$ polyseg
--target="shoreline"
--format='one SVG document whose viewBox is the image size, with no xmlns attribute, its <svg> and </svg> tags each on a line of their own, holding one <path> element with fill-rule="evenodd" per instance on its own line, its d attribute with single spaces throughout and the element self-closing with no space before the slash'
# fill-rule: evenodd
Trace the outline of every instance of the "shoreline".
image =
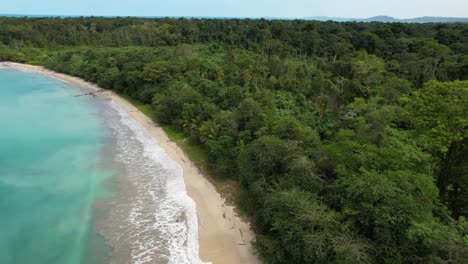
<svg viewBox="0 0 468 264">
<path fill-rule="evenodd" d="M 199 254 L 202 261 L 216 264 L 261 263 L 253 253 L 250 243 L 255 237 L 248 224 L 238 217 L 235 211 L 235 207 L 226 205 L 225 201 L 210 182 L 186 156 L 182 149 L 178 147 L 176 143 L 170 141 L 163 129 L 129 102 L 112 91 L 100 87 L 79 78 L 49 70 L 44 67 L 10 62 L 0 62 L 0 66 L 41 74 L 64 81 L 72 85 L 89 89 L 95 92 L 99 91 L 98 95 L 110 98 L 122 109 L 147 130 L 149 134 L 153 137 L 161 148 L 166 152 L 167 156 L 175 162 L 182 168 L 186 191 L 189 197 L 195 202 L 198 222 Z"/>
</svg>

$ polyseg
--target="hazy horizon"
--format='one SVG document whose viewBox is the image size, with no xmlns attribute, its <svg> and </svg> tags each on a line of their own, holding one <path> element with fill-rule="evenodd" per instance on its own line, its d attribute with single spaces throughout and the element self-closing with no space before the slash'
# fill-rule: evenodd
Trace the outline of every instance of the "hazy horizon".
<svg viewBox="0 0 468 264">
<path fill-rule="evenodd" d="M 150 16 L 157 17 L 161 16 L 176 17 L 220 17 L 259 18 L 263 17 L 294 18 L 304 18 L 320 16 L 348 18 L 367 18 L 377 16 L 389 16 L 401 19 L 429 16 L 446 17 L 467 17 L 468 1 L 458 0 L 447 0 L 442 2 L 437 0 L 397 0 L 393 1 L 373 0 L 357 0 L 353 1 L 339 0 L 320 1 L 316 0 L 292 0 L 288 1 L 272 0 L 220 0 L 216 1 L 210 0 L 201 0 L 197 1 L 181 0 L 166 1 L 156 0 L 103 0 L 99 1 L 91 0 L 66 0 L 58 2 L 51 0 L 44 0 L 39 3 L 33 0 L 17 0 L 13 2 L 2 3 L 0 14 L 37 15 L 64 16 Z"/>
<path fill-rule="evenodd" d="M 426 17 L 433 18 L 465 19 L 468 19 L 468 16 L 463 17 L 461 16 L 456 17 L 454 16 L 425 16 L 409 17 L 405 18 L 392 16 L 383 14 L 366 17 L 347 17 L 325 16 L 294 17 L 267 16 L 259 17 L 231 16 L 182 16 L 184 15 L 176 16 L 171 16 L 157 15 L 153 16 L 137 15 L 78 15 L 56 14 L 37 14 L 15 13 L 0 13 L 0 17 L 29 17 L 33 18 L 52 17 L 70 18 L 81 17 L 96 17 L 113 18 L 124 17 L 147 18 L 185 18 L 189 19 L 193 18 L 195 19 L 199 18 L 214 19 L 279 19 L 292 20 L 296 19 L 301 20 L 303 19 L 308 20 L 316 18 L 320 18 L 339 19 L 335 21 L 356 21 L 353 19 L 358 19 L 358 21 L 374 18 L 381 17 L 389 17 L 393 18 L 397 20 L 408 20 L 422 18 Z"/>
</svg>

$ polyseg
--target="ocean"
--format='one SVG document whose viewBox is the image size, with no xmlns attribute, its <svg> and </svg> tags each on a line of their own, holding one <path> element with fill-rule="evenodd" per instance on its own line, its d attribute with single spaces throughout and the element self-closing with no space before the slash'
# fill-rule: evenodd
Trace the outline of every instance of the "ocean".
<svg viewBox="0 0 468 264">
<path fill-rule="evenodd" d="M 181 167 L 170 159 L 143 127 L 112 101 L 106 97 L 73 96 L 87 91 L 62 81 L 38 74 L 4 68 L 0 69 L 0 264 L 56 263 L 65 264 L 83 263 L 90 264 L 113 263 L 201 263 L 198 254 L 198 227 L 194 202 L 186 194 Z"/>
</svg>

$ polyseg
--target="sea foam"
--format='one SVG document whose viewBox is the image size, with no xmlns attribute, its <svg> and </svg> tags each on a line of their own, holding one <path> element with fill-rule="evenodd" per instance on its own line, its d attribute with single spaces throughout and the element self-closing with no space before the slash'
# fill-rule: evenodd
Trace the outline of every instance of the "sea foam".
<svg viewBox="0 0 468 264">
<path fill-rule="evenodd" d="M 195 264 L 202 263 L 198 254 L 198 227 L 195 202 L 187 195 L 181 167 L 174 161 L 169 158 L 165 152 L 143 126 L 136 121 L 125 111 L 112 101 L 108 101 L 109 106 L 119 115 L 120 119 L 110 118 L 107 124 L 113 129 L 116 140 L 118 161 L 124 164 L 126 177 L 133 186 L 132 194 L 128 197 L 128 210 L 116 210 L 113 217 L 118 218 L 118 214 L 127 213 L 126 219 L 119 221 L 119 226 L 112 236 L 110 244 L 119 244 L 130 248 L 131 262 L 136 264 L 151 263 L 191 263 Z M 119 203 L 113 206 L 118 207 Z"/>
</svg>

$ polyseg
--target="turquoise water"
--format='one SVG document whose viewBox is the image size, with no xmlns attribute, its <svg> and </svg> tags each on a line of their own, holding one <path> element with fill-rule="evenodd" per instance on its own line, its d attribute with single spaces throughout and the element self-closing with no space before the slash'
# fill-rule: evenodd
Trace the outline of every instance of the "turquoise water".
<svg viewBox="0 0 468 264">
<path fill-rule="evenodd" d="M 73 96 L 85 92 L 64 82 L 41 75 L 0 67 L 0 264 L 100 264 L 157 263 L 164 264 L 201 263 L 198 254 L 198 226 L 195 203 L 187 195 L 181 167 L 170 159 L 145 128 L 107 97 Z"/>
<path fill-rule="evenodd" d="M 72 97 L 82 91 L 61 81 L 29 73 L 4 69 L 0 69 L 0 264 L 31 264 L 48 264 L 101 263 L 106 255 L 105 242 L 93 232 L 93 222 L 95 207 L 95 202 L 106 197 L 103 182 L 112 174 L 111 170 L 105 169 L 102 152 L 108 136 L 109 131 L 99 118 L 99 106 L 90 97 Z"/>
</svg>

